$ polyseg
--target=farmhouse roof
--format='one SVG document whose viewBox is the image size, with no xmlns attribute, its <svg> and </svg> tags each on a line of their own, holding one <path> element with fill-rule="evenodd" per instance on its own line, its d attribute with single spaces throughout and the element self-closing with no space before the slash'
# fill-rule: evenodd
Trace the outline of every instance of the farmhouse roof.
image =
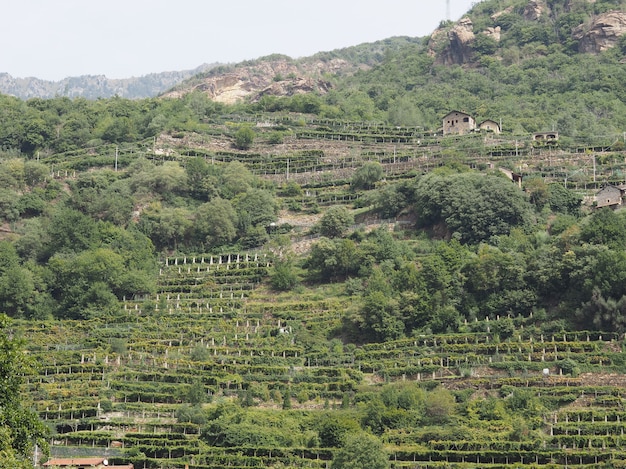
<svg viewBox="0 0 626 469">
<path fill-rule="evenodd" d="M 77 466 L 96 467 L 104 464 L 107 459 L 100 457 L 93 457 L 91 458 L 69 458 L 51 459 L 42 465 L 45 467 L 56 466 L 64 467 L 62 466 Z"/>
<path fill-rule="evenodd" d="M 486 119 L 481 122 L 480 122 L 479 126 L 480 126 L 487 123 L 491 123 L 496 124 L 499 128 L 499 123 L 492 119 Z"/>
<path fill-rule="evenodd" d="M 42 465 L 45 467 L 91 467 L 98 468 L 105 467 L 108 469 L 134 469 L 134 464 L 116 465 L 107 465 L 106 458 L 98 457 L 92 457 L 90 458 L 67 458 L 51 459 Z"/>
<path fill-rule="evenodd" d="M 468 113 L 463 111 L 453 110 L 449 112 L 444 116 L 444 119 L 448 116 L 455 113 L 464 115 L 472 117 L 470 116 L 472 115 Z"/>
</svg>

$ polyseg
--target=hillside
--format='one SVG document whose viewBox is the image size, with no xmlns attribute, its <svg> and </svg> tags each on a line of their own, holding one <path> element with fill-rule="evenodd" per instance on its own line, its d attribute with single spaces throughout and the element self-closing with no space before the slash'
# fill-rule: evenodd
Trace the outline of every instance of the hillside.
<svg viewBox="0 0 626 469">
<path fill-rule="evenodd" d="M 359 122 L 320 120 L 310 115 L 231 115 L 214 118 L 202 133 L 162 133 L 156 140 L 40 157 L 38 161 L 3 160 L 3 174 L 17 178 L 5 199 L 6 240 L 1 243 L 0 303 L 14 319 L 4 331 L 25 339 L 27 354 L 39 363 L 36 373 L 27 375 L 23 388 L 50 433 L 46 440 L 53 458 L 104 456 L 112 462 L 151 468 L 325 467 L 350 448 L 351 436 L 367 442 L 389 467 L 482 467 L 489 462 L 504 468 L 536 464 L 580 467 L 626 460 L 621 441 L 623 426 L 623 281 L 624 211 L 589 211 L 601 181 L 623 182 L 624 148 L 594 148 L 595 162 L 588 161 L 585 142 L 547 147 L 497 135 L 430 136 L 413 129 Z M 525 168 L 524 192 L 490 168 Z M 253 129 L 254 137 L 247 148 L 238 147 L 240 129 Z"/>
<path fill-rule="evenodd" d="M 306 91 L 316 93 L 327 106 L 317 112 L 321 117 L 384 121 L 396 124 L 436 129 L 442 116 L 452 109 L 461 109 L 482 119 L 501 120 L 506 131 L 518 134 L 556 129 L 566 135 L 601 135 L 621 132 L 626 125 L 622 82 L 626 79 L 623 63 L 626 53 L 624 34 L 626 21 L 625 3 L 618 1 L 538 1 L 534 0 L 504 1 L 487 0 L 479 3 L 456 24 L 443 24 L 429 38 L 375 43 L 381 51 L 371 54 L 366 45 L 295 62 L 278 57 L 264 59 L 226 69 L 215 69 L 205 77 L 201 76 L 177 86 L 175 97 L 194 90 L 206 93 L 211 99 L 231 103 L 235 98 L 259 103 L 259 108 L 266 110 L 281 106 L 278 98 Z M 326 74 L 310 74 L 311 65 Z M 348 73 L 340 71 L 345 64 L 352 68 Z"/>
<path fill-rule="evenodd" d="M 359 71 L 368 70 L 384 61 L 385 55 L 404 48 L 408 45 L 422 42 L 419 38 L 395 37 L 372 43 L 326 52 L 321 52 L 310 57 L 299 59 L 292 59 L 286 56 L 276 55 L 261 58 L 226 67 L 220 67 L 198 75 L 177 85 L 174 89 L 163 94 L 164 97 L 180 97 L 195 90 L 205 93 L 212 99 L 225 104 L 233 104 L 239 101 L 257 102 L 264 96 L 292 96 L 296 94 L 312 93 L 324 95 L 340 80 Z"/>
<path fill-rule="evenodd" d="M 626 360 L 626 149 L 624 95 L 624 35 L 609 47 L 588 51 L 593 24 L 624 11 L 621 0 L 568 1 L 489 0 L 479 3 L 458 24 L 445 24 L 428 39 L 398 38 L 298 60 L 277 56 L 201 73 L 165 97 L 142 99 L 19 99 L 0 95 L 0 444 L 0 466 L 31 469 L 31 460 L 96 457 L 147 469 L 331 468 L 336 469 L 626 467 Z M 473 28 L 465 56 L 454 50 L 455 29 Z M 452 130 L 444 115 L 466 110 L 468 132 Z M 480 45 L 490 28 L 501 37 Z M 469 126 L 491 118 L 491 128 Z M 535 132 L 549 129 L 550 138 L 536 138 Z"/>
</svg>

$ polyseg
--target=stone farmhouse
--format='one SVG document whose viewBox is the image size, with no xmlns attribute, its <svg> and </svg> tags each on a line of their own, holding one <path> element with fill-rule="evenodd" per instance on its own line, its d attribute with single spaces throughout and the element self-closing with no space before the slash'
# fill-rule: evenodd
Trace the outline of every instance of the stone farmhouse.
<svg viewBox="0 0 626 469">
<path fill-rule="evenodd" d="M 559 136 L 558 132 L 551 131 L 553 132 L 538 132 L 533 134 L 532 138 L 533 142 L 548 144 L 555 143 L 559 140 Z"/>
<path fill-rule="evenodd" d="M 611 207 L 609 208 L 615 209 L 619 208 L 623 205 L 626 194 L 626 185 L 620 185 L 616 186 L 610 185 L 606 185 L 595 195 L 596 203 L 596 208 Z"/>
<path fill-rule="evenodd" d="M 492 120 L 488 119 L 478 124 L 478 126 L 479 130 L 484 131 L 490 131 L 496 134 L 500 134 L 501 130 L 500 125 L 496 122 Z"/>
<path fill-rule="evenodd" d="M 496 122 L 489 119 L 477 124 L 475 119 L 470 114 L 460 111 L 450 111 L 443 119 L 443 135 L 463 135 L 477 131 L 490 131 L 498 134 L 501 132 L 500 125 Z"/>
</svg>

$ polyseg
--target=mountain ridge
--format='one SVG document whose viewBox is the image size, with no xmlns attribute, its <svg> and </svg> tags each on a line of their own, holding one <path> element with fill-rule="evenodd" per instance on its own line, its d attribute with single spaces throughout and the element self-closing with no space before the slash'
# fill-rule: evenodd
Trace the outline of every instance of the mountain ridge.
<svg viewBox="0 0 626 469">
<path fill-rule="evenodd" d="M 88 99 L 106 98 L 116 96 L 133 99 L 147 98 L 155 96 L 183 81 L 193 76 L 221 65 L 217 63 L 209 64 L 205 63 L 193 69 L 180 71 L 170 71 L 146 74 L 139 77 L 132 77 L 120 79 L 108 78 L 104 75 L 86 75 L 67 77 L 57 81 L 53 80 L 47 80 L 34 77 L 14 77 L 8 73 L 0 73 L 0 92 L 23 99 L 38 98 L 46 99 L 61 96 L 72 98 L 80 97 Z"/>
<path fill-rule="evenodd" d="M 341 80 L 382 65 L 395 54 L 429 55 L 435 65 L 459 65 L 465 67 L 484 67 L 491 61 L 499 61 L 507 65 L 531 57 L 545 56 L 558 48 L 567 55 L 599 54 L 616 47 L 626 51 L 622 40 L 626 33 L 626 4 L 622 1 L 566 0 L 514 0 L 498 1 L 486 0 L 476 4 L 456 22 L 445 21 L 427 37 L 394 37 L 295 59 L 278 53 L 234 64 L 204 64 L 192 70 L 156 73 L 125 79 L 109 79 L 102 75 L 71 77 L 55 82 L 31 78 L 14 78 L 8 74 L 0 74 L 0 92 L 23 99 L 62 96 L 94 99 L 116 96 L 134 99 L 158 96 L 176 98 L 195 91 L 203 93 L 216 102 L 231 104 L 241 100 L 257 102 L 264 96 L 291 96 L 304 93 L 327 94 Z"/>
</svg>

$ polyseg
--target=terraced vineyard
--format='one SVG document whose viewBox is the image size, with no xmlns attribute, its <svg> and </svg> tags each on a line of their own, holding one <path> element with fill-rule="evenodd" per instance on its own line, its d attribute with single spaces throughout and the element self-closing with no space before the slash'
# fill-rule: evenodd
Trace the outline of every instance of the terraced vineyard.
<svg viewBox="0 0 626 469">
<path fill-rule="evenodd" d="M 210 407 L 232 399 L 247 400 L 270 418 L 280 412 L 308 417 L 336 412 L 349 414 L 363 392 L 379 392 L 381 383 L 418 383 L 426 389 L 448 389 L 459 398 L 470 395 L 506 397 L 522 390 L 526 399 L 552 403 L 541 417 L 533 416 L 535 430 L 517 439 L 510 439 L 510 430 L 494 421 L 468 416 L 457 422 L 461 430 L 438 434 L 427 426 L 384 431 L 382 437 L 394 467 L 420 468 L 437 467 L 594 467 L 626 461 L 623 388 L 621 337 L 591 332 L 566 333 L 543 336 L 524 326 L 532 320 L 516 320 L 516 333 L 504 339 L 489 330 L 499 322 L 484 320 L 466 324 L 466 333 L 429 335 L 377 344 L 321 350 L 307 348 L 306 336 L 310 331 L 338 328 L 350 299 L 327 299 L 311 294 L 299 299 L 272 297 L 262 286 L 270 266 L 264 254 L 238 254 L 167 258 L 160 267 L 158 295 L 126 302 L 124 314 L 107 322 L 19 323 L 20 333 L 27 337 L 29 351 L 40 365 L 39 374 L 29 378 L 27 391 L 36 399 L 38 413 L 53 431 L 51 442 L 53 455 L 105 454 L 113 461 L 131 460 L 139 467 L 223 468 L 230 467 L 327 467 L 335 449 L 313 444 L 283 447 L 209 445 L 201 435 L 203 425 L 182 418 L 191 402 L 213 402 Z M 591 371 L 574 378 L 562 373 L 570 359 Z"/>
<path fill-rule="evenodd" d="M 36 402 L 36 410 L 51 430 L 51 455 L 58 457 L 104 455 L 114 462 L 133 462 L 135 467 L 158 468 L 329 467 L 340 445 L 328 435 L 333 424 L 368 428 L 380 438 L 394 468 L 619 467 L 626 467 L 623 335 L 594 331 L 542 332 L 542 320 L 531 316 L 483 317 L 465 321 L 457 334 L 435 334 L 428 331 L 406 338 L 374 344 L 343 335 L 360 293 L 347 294 L 342 284 L 308 285 L 280 295 L 269 288 L 274 256 L 268 251 L 251 251 L 180 255 L 160 259 L 156 293 L 125 297 L 121 313 L 84 321 L 15 321 L 16 332 L 26 339 L 27 349 L 39 365 L 38 375 L 28 377 L 26 390 Z M 623 181 L 624 162 L 620 152 L 598 142 L 571 142 L 558 148 L 533 147 L 529 139 L 480 135 L 444 138 L 418 130 L 365 123 L 311 120 L 303 122 L 277 121 L 257 128 L 259 142 L 250 152 L 233 149 L 228 131 L 233 115 L 216 120 L 211 136 L 164 137 L 121 148 L 100 147 L 91 156 L 67 154 L 42 158 L 57 179 L 72 181 L 83 169 L 105 167 L 125 168 L 140 155 L 160 164 L 169 159 L 184 164 L 197 155 L 214 165 L 238 160 L 255 175 L 276 184 L 285 211 L 295 220 L 292 241 L 306 238 L 313 223 L 304 217 L 329 205 L 361 206 L 366 192 L 349 187 L 355 170 L 370 161 L 381 163 L 386 183 L 411 178 L 449 162 L 482 169 L 502 167 L 592 192 L 604 181 Z M 377 409 L 373 401 L 409 388 L 420 397 L 406 407 L 385 402 L 386 410 Z M 278 127 L 287 129 L 282 144 L 269 144 L 263 140 Z M 287 194 L 288 183 L 301 184 L 301 194 Z M 513 409 L 525 419 L 507 419 L 507 411 Z M 574 181 L 566 181 L 571 171 L 578 171 Z"/>
</svg>

